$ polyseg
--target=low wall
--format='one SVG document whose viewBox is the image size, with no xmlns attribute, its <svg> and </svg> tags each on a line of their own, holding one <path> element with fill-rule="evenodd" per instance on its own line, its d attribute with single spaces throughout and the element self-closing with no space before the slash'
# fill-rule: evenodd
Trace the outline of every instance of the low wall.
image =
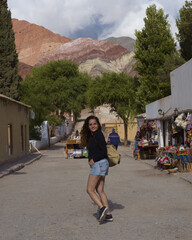
<svg viewBox="0 0 192 240">
<path fill-rule="evenodd" d="M 30 147 L 31 152 L 33 152 L 37 151 L 37 149 L 39 150 L 47 148 L 49 145 L 49 143 L 47 141 L 43 140 L 39 141 L 40 140 L 31 140 L 29 141 Z M 58 142 L 61 141 L 62 137 L 60 136 L 54 136 L 56 137 L 51 137 L 50 139 L 50 145 L 53 145 Z"/>
<path fill-rule="evenodd" d="M 60 136 L 54 136 L 56 137 L 51 137 L 50 140 L 50 144 L 53 145 L 58 142 L 61 141 L 62 137 Z"/>
</svg>

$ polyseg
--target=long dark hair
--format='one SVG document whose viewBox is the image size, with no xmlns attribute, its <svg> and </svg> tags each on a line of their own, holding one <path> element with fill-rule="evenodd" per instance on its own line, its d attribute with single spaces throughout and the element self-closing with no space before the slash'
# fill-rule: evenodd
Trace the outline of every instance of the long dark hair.
<svg viewBox="0 0 192 240">
<path fill-rule="evenodd" d="M 89 122 L 91 119 L 95 119 L 97 121 L 98 125 L 98 130 L 102 131 L 101 130 L 101 125 L 98 118 L 95 116 L 92 115 L 88 117 L 87 118 L 85 121 L 80 133 L 81 137 L 81 147 L 85 147 L 86 146 L 87 148 L 87 143 L 88 145 L 89 140 L 92 136 L 92 134 L 89 128 Z"/>
</svg>

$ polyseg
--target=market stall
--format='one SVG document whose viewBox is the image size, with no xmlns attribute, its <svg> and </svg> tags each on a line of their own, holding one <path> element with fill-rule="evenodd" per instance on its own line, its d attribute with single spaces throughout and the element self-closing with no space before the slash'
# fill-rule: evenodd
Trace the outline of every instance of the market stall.
<svg viewBox="0 0 192 240">
<path fill-rule="evenodd" d="M 172 123 L 172 127 L 170 131 L 171 138 L 173 139 L 175 144 L 173 145 L 158 149 L 158 155 L 156 159 L 157 163 L 157 166 L 162 168 L 165 169 L 176 169 L 181 172 L 185 171 L 192 171 L 192 117 L 191 113 L 180 113 L 175 119 Z"/>
<path fill-rule="evenodd" d="M 165 169 L 176 169 L 181 172 L 185 171 L 190 172 L 192 171 L 192 149 L 185 149 L 181 147 L 179 148 L 172 146 L 168 147 L 166 147 L 158 150 L 158 152 L 157 163 L 158 167 Z"/>
<path fill-rule="evenodd" d="M 84 157 L 88 157 L 88 151 L 85 149 L 81 149 L 80 147 L 80 143 L 81 143 L 80 139 L 71 139 L 67 140 L 65 148 L 65 157 L 68 158 Z"/>
<path fill-rule="evenodd" d="M 140 131 L 138 131 L 135 140 L 135 148 L 133 154 L 135 159 L 152 159 L 156 158 L 157 154 L 158 143 L 157 140 L 157 134 L 156 121 L 145 121 L 142 125 L 140 129 Z"/>
</svg>

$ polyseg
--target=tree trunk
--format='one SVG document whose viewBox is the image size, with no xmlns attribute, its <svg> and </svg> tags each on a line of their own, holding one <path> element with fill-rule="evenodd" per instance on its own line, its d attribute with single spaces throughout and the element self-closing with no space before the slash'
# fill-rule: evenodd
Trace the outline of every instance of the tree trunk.
<svg viewBox="0 0 192 240">
<path fill-rule="evenodd" d="M 127 146 L 128 144 L 127 139 L 128 135 L 127 137 L 128 124 L 127 123 L 126 124 L 124 120 L 124 137 L 125 135 L 124 140 L 124 146 Z"/>
<path fill-rule="evenodd" d="M 71 117 L 72 115 L 73 114 L 73 123 L 77 122 L 76 121 L 76 114 L 74 113 L 71 113 Z"/>
</svg>

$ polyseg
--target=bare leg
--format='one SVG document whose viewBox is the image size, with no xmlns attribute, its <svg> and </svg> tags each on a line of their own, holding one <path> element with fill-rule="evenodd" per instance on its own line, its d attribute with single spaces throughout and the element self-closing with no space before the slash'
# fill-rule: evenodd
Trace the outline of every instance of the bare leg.
<svg viewBox="0 0 192 240">
<path fill-rule="evenodd" d="M 96 186 L 96 190 L 99 195 L 101 199 L 102 204 L 108 208 L 109 209 L 109 206 L 107 197 L 104 191 L 104 189 L 105 177 L 103 176 L 101 176 Z M 110 213 L 108 210 L 107 214 L 111 214 Z"/>
<path fill-rule="evenodd" d="M 87 192 L 91 198 L 97 205 L 100 208 L 104 207 L 103 206 L 103 205 L 95 191 L 97 183 L 98 183 L 101 177 L 102 176 L 89 175 L 87 185 Z"/>
</svg>

